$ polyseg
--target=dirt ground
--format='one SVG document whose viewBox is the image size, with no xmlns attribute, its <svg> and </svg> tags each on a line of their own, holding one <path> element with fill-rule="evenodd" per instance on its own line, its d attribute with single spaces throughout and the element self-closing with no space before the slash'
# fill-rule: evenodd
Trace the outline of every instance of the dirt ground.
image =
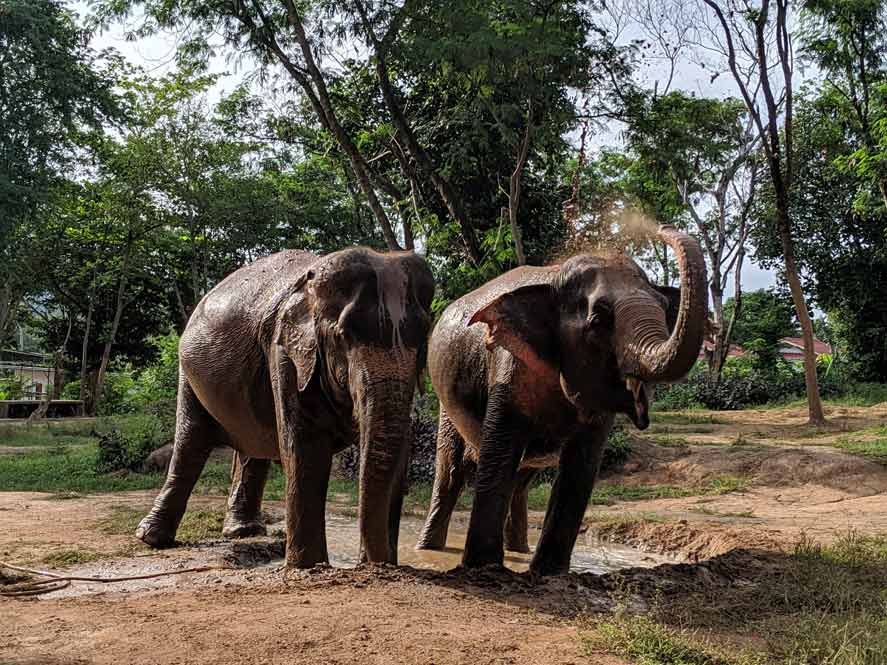
<svg viewBox="0 0 887 665">
<path fill-rule="evenodd" d="M 588 629 L 588 617 L 612 609 L 620 589 L 632 584 L 640 609 L 657 592 L 703 585 L 725 590 L 753 584 L 769 560 L 804 538 L 826 543 L 851 530 L 867 534 L 887 534 L 887 467 L 835 449 L 840 436 L 887 424 L 887 404 L 869 408 L 831 407 L 834 432 L 809 432 L 802 408 L 712 414 L 710 423 L 686 423 L 679 417 L 635 441 L 634 452 L 622 471 L 605 482 L 642 486 L 706 487 L 715 478 L 740 478 L 739 491 L 621 502 L 589 508 L 580 541 L 590 551 L 620 543 L 640 550 L 630 569 L 598 575 L 582 572 L 540 581 L 522 572 L 449 570 L 459 561 L 459 531 L 468 515 L 455 515 L 453 548 L 438 560 L 406 558 L 406 567 L 321 568 L 297 572 L 279 569 L 280 538 L 275 535 L 236 543 L 212 540 L 157 553 L 143 547 L 128 533 L 109 532 L 106 526 L 122 508 L 147 512 L 154 492 L 133 492 L 60 499 L 37 493 L 0 492 L 0 559 L 42 568 L 41 561 L 71 550 L 88 552 L 91 561 L 70 567 L 82 574 L 125 574 L 209 564 L 223 569 L 126 584 L 77 584 L 64 591 L 29 600 L 0 598 L 0 665 L 108 663 L 159 664 L 213 663 L 218 665 L 300 663 L 614 664 L 632 662 L 587 646 L 580 640 Z M 190 509 L 222 509 L 221 497 L 194 497 Z M 512 557 L 506 565 L 520 571 L 526 558 Z M 266 509 L 279 518 L 283 506 L 270 501 Z M 334 506 L 332 511 L 346 521 L 350 510 Z M 533 512 L 530 519 L 537 530 L 543 515 Z M 666 557 L 644 560 L 644 552 Z M 408 549 L 411 532 L 401 536 Z"/>
</svg>

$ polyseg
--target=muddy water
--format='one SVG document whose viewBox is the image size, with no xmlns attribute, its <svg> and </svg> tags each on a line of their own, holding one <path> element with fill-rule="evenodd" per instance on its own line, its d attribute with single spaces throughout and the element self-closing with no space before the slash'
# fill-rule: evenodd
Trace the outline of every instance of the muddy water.
<svg viewBox="0 0 887 665">
<path fill-rule="evenodd" d="M 464 524 L 455 522 L 450 525 L 446 550 L 440 551 L 414 550 L 423 523 L 421 519 L 405 516 L 401 520 L 398 560 L 401 565 L 438 570 L 450 570 L 460 563 L 466 535 Z M 663 556 L 645 553 L 628 547 L 607 543 L 589 542 L 584 535 L 580 535 L 573 553 L 571 568 L 574 572 L 585 572 L 600 574 L 628 567 L 650 567 L 674 560 Z M 327 515 L 327 537 L 331 566 L 350 567 L 357 564 L 359 533 L 356 518 L 338 514 Z M 532 555 L 506 551 L 506 567 L 521 572 L 528 569 Z M 530 529 L 530 549 L 535 549 L 539 534 L 537 529 Z"/>
<path fill-rule="evenodd" d="M 277 568 L 281 563 L 283 554 L 282 515 L 273 515 L 274 523 L 269 526 L 269 537 L 232 541 L 222 540 L 155 552 L 148 552 L 128 558 L 102 560 L 68 569 L 69 574 L 94 577 L 111 577 L 141 575 L 201 566 L 235 567 L 240 571 L 218 570 L 109 584 L 79 582 L 66 589 L 40 597 L 48 599 L 106 592 L 137 592 L 184 586 L 190 584 L 245 584 L 251 581 L 251 569 Z M 399 550 L 399 564 L 413 567 L 446 571 L 459 565 L 465 540 L 465 524 L 454 520 L 450 528 L 447 548 L 442 551 L 416 551 L 414 547 L 423 523 L 418 517 L 405 516 L 401 523 Z M 673 559 L 614 544 L 590 542 L 581 534 L 572 557 L 571 569 L 576 572 L 603 573 L 629 567 L 652 567 Z M 327 516 L 327 533 L 330 564 L 336 567 L 353 567 L 358 563 L 359 531 L 356 516 L 330 512 Z M 506 552 L 506 566 L 518 572 L 527 570 L 532 554 Z M 530 529 L 530 547 L 535 547 L 539 531 Z"/>
</svg>

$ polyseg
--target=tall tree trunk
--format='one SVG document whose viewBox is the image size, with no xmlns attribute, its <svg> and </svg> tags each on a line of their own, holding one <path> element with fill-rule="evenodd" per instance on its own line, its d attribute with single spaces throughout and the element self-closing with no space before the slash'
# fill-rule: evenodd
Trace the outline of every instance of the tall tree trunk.
<svg viewBox="0 0 887 665">
<path fill-rule="evenodd" d="M 89 295 L 89 302 L 81 350 L 80 381 L 80 388 L 79 399 L 85 403 L 93 400 L 88 400 L 87 366 L 88 354 L 88 347 L 94 309 L 95 293 L 95 283 L 93 277 Z"/>
<path fill-rule="evenodd" d="M 528 111 L 527 115 L 525 131 L 518 150 L 515 167 L 510 177 L 509 188 L 509 199 L 508 214 L 515 250 L 517 265 L 526 265 L 526 256 L 523 243 L 522 233 L 518 221 L 518 214 L 521 192 L 521 178 L 527 161 L 531 139 L 531 133 L 532 111 Z"/>
<path fill-rule="evenodd" d="M 801 327 L 804 349 L 805 382 L 808 401 L 808 417 L 810 425 L 821 426 L 826 424 L 819 391 L 816 367 L 816 358 L 814 346 L 814 331 L 801 284 L 797 267 L 791 230 L 787 196 L 777 189 L 776 196 L 778 229 L 785 262 L 786 275 L 799 323 Z"/>
<path fill-rule="evenodd" d="M 99 368 L 97 374 L 95 384 L 95 396 L 93 402 L 93 409 L 97 408 L 102 398 L 103 385 L 113 346 L 125 304 L 125 291 L 128 280 L 128 270 L 131 248 L 127 248 L 121 267 L 121 273 L 118 284 L 115 312 L 109 334 L 104 346 Z"/>
</svg>

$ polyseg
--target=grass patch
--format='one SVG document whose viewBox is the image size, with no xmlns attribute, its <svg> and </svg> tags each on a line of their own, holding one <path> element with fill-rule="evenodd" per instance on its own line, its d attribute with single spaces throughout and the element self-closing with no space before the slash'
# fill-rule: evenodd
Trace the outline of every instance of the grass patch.
<svg viewBox="0 0 887 665">
<path fill-rule="evenodd" d="M 836 447 L 849 453 L 870 459 L 884 465 L 887 465 L 887 438 L 872 440 L 840 439 L 835 444 Z"/>
<path fill-rule="evenodd" d="M 225 514 L 225 509 L 189 509 L 185 514 L 179 526 L 176 536 L 176 540 L 184 544 L 191 544 L 203 541 L 221 538 L 222 530 Z M 103 533 L 110 535 L 132 535 L 147 511 L 121 505 L 113 507 L 110 514 L 98 522 L 98 529 Z"/>
<path fill-rule="evenodd" d="M 759 656 L 730 653 L 701 638 L 695 633 L 679 630 L 657 622 L 646 616 L 631 615 L 620 609 L 610 618 L 593 622 L 591 632 L 583 636 L 582 641 L 587 654 L 591 656 L 603 650 L 628 658 L 641 665 L 762 665 L 765 661 Z"/>
<path fill-rule="evenodd" d="M 863 536 L 851 531 L 826 546 L 804 538 L 790 554 L 764 553 L 757 559 L 742 558 L 747 577 L 743 584 L 692 586 L 682 593 L 654 594 L 644 617 L 631 616 L 621 610 L 593 625 L 588 643 L 623 655 L 642 664 L 709 665 L 759 663 L 786 665 L 880 665 L 887 662 L 887 535 Z M 746 656 L 735 649 L 725 652 L 711 648 L 711 639 L 701 639 L 700 634 L 730 636 L 731 643 L 752 640 L 766 653 Z"/>
<path fill-rule="evenodd" d="M 40 559 L 41 563 L 55 568 L 60 567 L 66 567 L 91 562 L 101 558 L 100 554 L 91 550 L 79 548 L 56 550 Z"/>
<path fill-rule="evenodd" d="M 675 436 L 671 431 L 666 430 L 661 434 L 657 434 L 645 437 L 648 440 L 658 445 L 669 447 L 685 447 L 689 445 L 688 439 L 679 436 Z"/>
<path fill-rule="evenodd" d="M 162 474 L 125 474 L 105 475 L 97 474 L 95 470 L 97 447 L 94 442 L 84 446 L 52 448 L 32 451 L 27 454 L 0 455 L 0 491 L 76 492 L 81 493 L 135 490 L 159 487 L 163 480 Z"/>
<path fill-rule="evenodd" d="M 682 425 L 703 425 L 724 424 L 724 421 L 720 420 L 712 413 L 704 411 L 697 412 L 689 411 L 681 412 L 653 412 L 651 415 L 651 422 L 657 424 L 661 423 L 665 424 Z"/>
<path fill-rule="evenodd" d="M 736 518 L 755 518 L 754 512 L 751 510 L 738 512 L 724 511 L 719 511 L 703 506 L 697 506 L 688 509 L 689 511 L 715 517 Z"/>
<path fill-rule="evenodd" d="M 93 422 L 87 423 L 47 423 L 28 425 L 6 425 L 0 426 L 0 445 L 12 447 L 53 447 L 87 445 L 96 441 L 93 431 Z"/>
</svg>

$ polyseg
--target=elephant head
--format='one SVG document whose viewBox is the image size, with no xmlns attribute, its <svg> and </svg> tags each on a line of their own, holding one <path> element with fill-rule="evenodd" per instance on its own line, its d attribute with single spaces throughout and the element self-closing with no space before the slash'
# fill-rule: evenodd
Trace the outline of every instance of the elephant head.
<svg viewBox="0 0 887 665">
<path fill-rule="evenodd" d="M 696 361 L 702 341 L 707 312 L 706 269 L 700 247 L 695 240 L 669 226 L 661 226 L 657 235 L 674 250 L 680 270 L 680 289 L 652 285 L 634 261 L 620 254 L 602 256 L 579 254 L 552 269 L 552 277 L 547 283 L 523 285 L 503 294 L 472 315 L 469 323 L 485 322 L 489 325 L 488 344 L 501 346 L 517 357 L 543 380 L 546 375 L 558 381 L 565 397 L 585 419 L 599 412 L 625 412 L 640 430 L 649 425 L 650 384 L 675 381 L 685 375 Z"/>
<path fill-rule="evenodd" d="M 298 393 L 317 389 L 336 406 L 335 412 L 351 411 L 360 436 L 360 519 L 365 556 L 372 561 L 396 561 L 396 535 L 388 529 L 389 511 L 398 481 L 405 468 L 409 449 L 410 411 L 418 373 L 424 368 L 434 289 L 433 277 L 424 259 L 411 252 L 379 253 L 365 248 L 352 248 L 323 257 L 311 266 L 290 295 L 278 333 L 278 340 L 296 366 Z"/>
</svg>

